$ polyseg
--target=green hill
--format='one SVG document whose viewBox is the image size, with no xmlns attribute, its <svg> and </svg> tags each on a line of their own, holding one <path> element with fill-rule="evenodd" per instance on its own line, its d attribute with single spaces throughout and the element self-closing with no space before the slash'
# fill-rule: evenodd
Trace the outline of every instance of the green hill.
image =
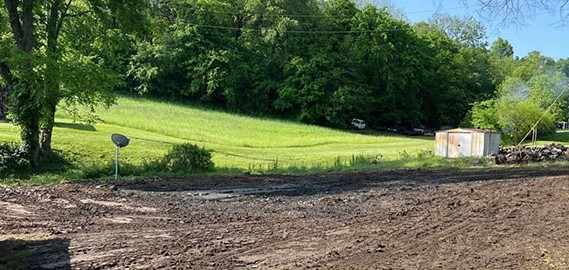
<svg viewBox="0 0 569 270">
<path fill-rule="evenodd" d="M 98 113 L 103 122 L 92 126 L 74 123 L 71 116 L 65 113 L 58 113 L 53 142 L 53 148 L 73 153 L 73 162 L 87 164 L 112 160 L 114 156 L 114 146 L 110 140 L 111 133 L 121 133 L 131 138 L 131 145 L 121 150 L 121 158 L 132 163 L 137 163 L 164 155 L 173 144 L 190 142 L 214 151 L 213 158 L 217 167 L 244 168 L 272 164 L 277 160 L 280 167 L 299 166 L 311 167 L 316 166 L 329 166 L 339 159 L 348 161 L 353 156 L 365 155 L 370 156 L 382 155 L 384 160 L 394 160 L 399 158 L 403 152 L 412 153 L 433 149 L 433 140 L 428 138 L 409 138 L 389 135 L 373 136 L 284 121 L 256 118 L 243 116 L 140 98 L 124 98 L 118 98 L 118 104 L 108 109 L 100 109 Z M 18 128 L 11 124 L 0 124 L 0 141 L 18 141 Z"/>
</svg>

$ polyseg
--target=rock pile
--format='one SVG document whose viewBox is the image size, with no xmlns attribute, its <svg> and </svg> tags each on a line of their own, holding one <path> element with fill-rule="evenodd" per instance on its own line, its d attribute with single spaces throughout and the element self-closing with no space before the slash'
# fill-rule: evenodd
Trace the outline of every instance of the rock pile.
<svg viewBox="0 0 569 270">
<path fill-rule="evenodd" d="M 492 164 L 511 164 L 535 162 L 569 160 L 569 147 L 559 144 L 552 143 L 541 147 L 533 146 L 509 147 L 501 148 L 497 154 L 492 154 L 488 156 L 489 162 Z"/>
</svg>

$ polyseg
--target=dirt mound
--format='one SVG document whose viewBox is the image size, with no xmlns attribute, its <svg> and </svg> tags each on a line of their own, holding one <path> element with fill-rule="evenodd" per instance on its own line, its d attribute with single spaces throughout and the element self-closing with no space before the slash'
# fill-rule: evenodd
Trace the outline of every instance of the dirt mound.
<svg viewBox="0 0 569 270">
<path fill-rule="evenodd" d="M 62 184 L 50 186 L 0 189 L 0 269 L 149 269 L 304 269 L 308 268 L 331 269 L 512 269 L 556 267 L 560 269 L 569 267 L 569 237 L 566 229 L 569 224 L 569 168 L 469 171 L 400 171 L 362 172 L 307 176 L 263 176 L 201 177 L 155 181 L 142 180 L 101 185 Z"/>
</svg>

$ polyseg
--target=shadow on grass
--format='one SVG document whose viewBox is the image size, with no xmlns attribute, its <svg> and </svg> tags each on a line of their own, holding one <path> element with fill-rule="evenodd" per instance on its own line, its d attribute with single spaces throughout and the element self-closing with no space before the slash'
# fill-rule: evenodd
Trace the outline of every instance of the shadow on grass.
<svg viewBox="0 0 569 270">
<path fill-rule="evenodd" d="M 96 129 L 94 126 L 90 125 L 75 123 L 55 123 L 54 126 L 56 127 L 70 129 L 85 131 L 93 132 L 97 130 Z"/>
<path fill-rule="evenodd" d="M 40 240 L 25 240 L 11 239 L 0 241 L 0 269 L 71 269 L 70 264 L 69 248 L 70 240 L 68 239 L 56 238 L 58 239 Z"/>
<path fill-rule="evenodd" d="M 46 155 L 42 155 L 40 158 L 40 163 L 38 168 L 28 168 L 24 170 L 21 169 L 14 171 L 5 172 L 5 174 L 0 174 L 0 184 L 11 184 L 24 182 L 35 176 L 42 175 L 63 175 L 70 169 L 74 166 L 70 160 L 73 160 L 72 153 L 67 153 L 63 151 L 54 149 L 52 154 Z"/>
<path fill-rule="evenodd" d="M 419 140 L 431 141 L 435 142 L 435 136 L 419 135 L 406 135 L 398 133 L 394 133 L 385 131 L 380 131 L 370 130 L 358 131 L 350 130 L 346 132 L 349 132 L 355 134 L 357 134 L 369 136 L 375 136 L 401 138 Z"/>
</svg>

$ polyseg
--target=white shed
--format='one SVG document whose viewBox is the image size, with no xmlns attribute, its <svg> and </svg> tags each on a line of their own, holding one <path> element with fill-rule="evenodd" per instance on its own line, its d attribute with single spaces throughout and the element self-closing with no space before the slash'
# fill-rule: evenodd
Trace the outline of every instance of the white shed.
<svg viewBox="0 0 569 270">
<path fill-rule="evenodd" d="M 500 133 L 487 130 L 470 129 L 456 128 L 458 129 L 453 129 L 436 132 L 436 136 L 435 155 L 452 158 L 455 157 L 471 157 L 469 156 L 480 157 L 499 152 Z"/>
</svg>

